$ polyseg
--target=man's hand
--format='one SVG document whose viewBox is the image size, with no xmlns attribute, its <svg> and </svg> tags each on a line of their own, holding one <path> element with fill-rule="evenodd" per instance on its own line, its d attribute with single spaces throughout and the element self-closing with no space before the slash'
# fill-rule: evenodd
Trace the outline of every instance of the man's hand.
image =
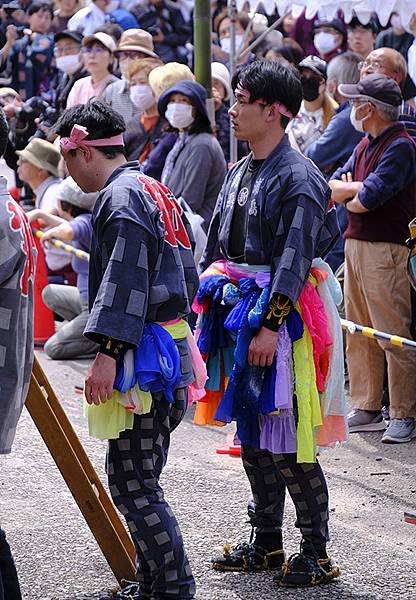
<svg viewBox="0 0 416 600">
<path fill-rule="evenodd" d="M 344 204 L 346 200 L 348 200 L 356 196 L 363 187 L 363 183 L 358 181 L 352 181 L 352 175 L 349 171 L 348 173 L 341 176 L 341 180 L 330 180 L 328 183 L 331 190 L 331 197 L 333 201 L 340 204 Z"/>
<path fill-rule="evenodd" d="M 272 364 L 277 347 L 278 332 L 274 332 L 264 327 L 262 327 L 260 331 L 253 339 L 249 347 L 248 356 L 248 361 L 250 366 L 259 366 L 264 367 Z"/>
<path fill-rule="evenodd" d="M 98 405 L 105 402 L 110 399 L 113 393 L 113 387 L 116 375 L 116 360 L 104 354 L 98 353 L 88 371 L 85 381 L 84 391 L 86 400 L 88 404 L 93 404 Z"/>
</svg>

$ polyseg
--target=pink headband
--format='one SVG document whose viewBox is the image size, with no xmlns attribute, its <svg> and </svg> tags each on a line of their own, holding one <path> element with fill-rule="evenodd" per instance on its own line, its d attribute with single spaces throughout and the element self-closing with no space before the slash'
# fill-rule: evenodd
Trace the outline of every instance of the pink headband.
<svg viewBox="0 0 416 600">
<path fill-rule="evenodd" d="M 294 118 L 292 113 L 288 109 L 288 108 L 281 103 L 275 102 L 270 106 L 275 106 L 279 113 L 285 116 L 290 119 Z M 237 85 L 236 92 L 240 95 L 249 100 L 250 100 L 250 92 L 246 89 L 242 87 L 239 82 Z M 256 100 L 253 102 L 262 105 L 266 105 L 264 101 L 260 100 Z"/>
<path fill-rule="evenodd" d="M 70 150 L 76 149 L 83 146 L 91 146 L 95 147 L 102 146 L 124 146 L 123 134 L 119 134 L 111 137 L 93 140 L 85 140 L 89 133 L 86 127 L 76 124 L 75 124 L 71 131 L 70 137 L 65 137 L 60 140 L 60 148 L 62 153 L 66 153 Z"/>
</svg>

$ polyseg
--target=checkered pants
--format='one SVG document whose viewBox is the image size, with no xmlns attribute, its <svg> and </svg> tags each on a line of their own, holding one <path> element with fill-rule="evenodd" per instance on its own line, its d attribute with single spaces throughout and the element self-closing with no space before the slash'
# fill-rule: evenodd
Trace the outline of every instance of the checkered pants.
<svg viewBox="0 0 416 600">
<path fill-rule="evenodd" d="M 184 548 L 180 528 L 159 484 L 159 478 L 167 460 L 171 432 L 178 426 L 186 411 L 187 402 L 186 388 L 176 390 L 174 403 L 170 405 L 162 394 L 153 395 L 153 407 L 150 413 L 143 415 L 135 415 L 133 429 L 124 431 L 117 440 L 109 440 L 107 460 L 107 471 L 111 495 L 115 504 L 126 520 L 136 547 L 137 557 L 137 578 L 140 583 L 140 591 L 144 598 L 154 598 L 158 600 L 171 600 L 175 599 L 188 600 L 194 598 L 195 584 Z"/>
<path fill-rule="evenodd" d="M 329 538 L 328 529 L 328 491 L 325 478 L 319 463 L 309 464 L 296 463 L 296 454 L 273 454 L 264 450 L 255 449 L 249 446 L 242 446 L 242 457 L 243 465 L 251 487 L 253 498 L 248 507 L 250 522 L 256 529 L 256 533 L 270 533 L 281 530 L 283 521 L 285 494 L 286 486 L 294 504 L 297 517 L 295 525 L 300 529 L 304 542 L 313 546 L 316 550 L 324 548 Z"/>
</svg>

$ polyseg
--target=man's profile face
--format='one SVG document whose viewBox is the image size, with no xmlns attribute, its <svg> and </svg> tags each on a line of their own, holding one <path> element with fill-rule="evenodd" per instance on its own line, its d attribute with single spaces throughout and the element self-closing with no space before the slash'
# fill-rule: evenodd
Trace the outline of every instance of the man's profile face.
<svg viewBox="0 0 416 600">
<path fill-rule="evenodd" d="M 257 102 L 251 103 L 246 95 L 241 93 L 236 89 L 234 93 L 236 98 L 234 103 L 229 110 L 229 114 L 231 118 L 231 125 L 234 131 L 235 137 L 240 140 L 251 142 L 258 138 L 262 133 L 265 127 L 264 110 L 265 106 Z"/>
<path fill-rule="evenodd" d="M 90 176 L 92 167 L 91 163 L 87 163 L 84 153 L 79 149 L 75 150 L 70 150 L 63 155 L 69 174 L 83 191 L 89 193 L 97 190 L 91 188 L 91 178 Z"/>
</svg>

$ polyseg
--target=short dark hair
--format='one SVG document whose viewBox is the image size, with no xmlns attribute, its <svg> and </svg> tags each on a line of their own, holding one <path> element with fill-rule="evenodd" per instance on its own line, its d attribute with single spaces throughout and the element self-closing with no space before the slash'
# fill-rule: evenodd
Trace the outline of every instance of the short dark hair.
<svg viewBox="0 0 416 600">
<path fill-rule="evenodd" d="M 284 65 L 275 61 L 265 60 L 260 60 L 244 66 L 237 70 L 232 79 L 232 87 L 234 91 L 238 84 L 250 92 L 250 104 L 257 100 L 263 100 L 270 105 L 276 102 L 280 102 L 295 116 L 298 112 L 300 108 L 302 100 L 302 87 L 298 72 L 293 67 Z M 284 130 L 287 126 L 289 122 L 288 117 L 281 115 L 281 125 Z"/>
<path fill-rule="evenodd" d="M 122 116 L 108 105 L 98 100 L 92 99 L 84 105 L 77 105 L 65 110 L 55 125 L 53 129 L 60 137 L 69 137 L 71 133 L 72 127 L 76 124 L 86 127 L 89 133 L 86 139 L 91 140 L 100 139 L 114 136 L 125 132 L 126 128 L 125 122 Z M 96 148 L 109 158 L 113 158 L 116 154 L 124 154 L 124 146 L 101 146 Z"/>
<path fill-rule="evenodd" d="M 54 11 L 52 6 L 50 3 L 46 2 L 33 2 L 35 3 L 31 4 L 27 10 L 27 16 L 31 16 L 37 12 L 46 11 L 50 13 L 51 19 L 53 19 L 54 15 Z"/>
<path fill-rule="evenodd" d="M 0 158 L 4 156 L 8 142 L 9 127 L 4 112 L 0 108 Z"/>
</svg>

